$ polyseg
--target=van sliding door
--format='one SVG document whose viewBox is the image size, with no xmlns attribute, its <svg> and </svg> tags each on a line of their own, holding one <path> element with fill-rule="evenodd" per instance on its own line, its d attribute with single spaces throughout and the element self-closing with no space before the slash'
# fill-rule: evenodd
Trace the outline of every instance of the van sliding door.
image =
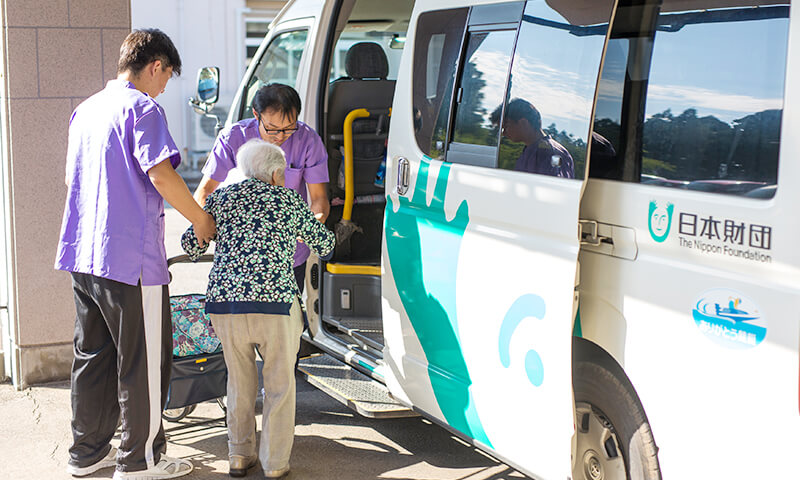
<svg viewBox="0 0 800 480">
<path fill-rule="evenodd" d="M 612 2 L 600 1 L 573 11 L 565 2 L 537 0 L 438 11 L 434 1 L 417 2 L 395 96 L 388 154 L 383 266 L 384 359 L 395 375 L 388 381 L 391 391 L 472 441 L 495 450 L 497 454 L 531 474 L 545 478 L 565 478 L 571 475 L 570 449 L 573 420 L 571 385 L 571 341 L 578 243 L 578 210 L 585 173 L 592 109 Z"/>
<path fill-rule="evenodd" d="M 581 217 L 596 222 L 607 241 L 581 250 L 580 335 L 604 349 L 622 366 L 647 415 L 665 478 L 779 478 L 792 469 L 798 445 L 798 354 L 800 335 L 797 306 L 800 301 L 800 255 L 797 248 L 800 224 L 797 220 L 800 138 L 798 134 L 798 61 L 800 57 L 800 17 L 787 2 L 739 0 L 644 1 L 620 0 L 606 53 L 593 128 L 614 147 L 603 153 L 592 150 L 591 173 L 581 207 Z"/>
</svg>

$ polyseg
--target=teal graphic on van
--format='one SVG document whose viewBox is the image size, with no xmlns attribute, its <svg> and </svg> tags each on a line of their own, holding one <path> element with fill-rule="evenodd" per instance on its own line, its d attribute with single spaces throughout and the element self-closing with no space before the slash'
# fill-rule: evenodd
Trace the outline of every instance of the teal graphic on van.
<svg viewBox="0 0 800 480">
<path fill-rule="evenodd" d="M 453 219 L 447 220 L 444 205 L 451 165 L 443 163 L 439 168 L 430 205 L 426 201 L 431 159 L 424 159 L 420 164 L 415 186 L 411 199 L 398 197 L 397 211 L 387 205 L 384 224 L 387 249 L 393 278 L 401 301 L 427 359 L 430 382 L 439 407 L 449 425 L 472 438 L 492 447 L 481 423 L 470 388 L 472 383 L 459 339 L 455 289 L 457 280 L 456 275 L 462 239 L 469 221 L 467 200 L 460 202 Z M 387 203 L 393 200 L 387 195 Z"/>
<path fill-rule="evenodd" d="M 755 347 L 763 341 L 767 333 L 767 322 L 754 302 L 737 292 L 729 289 L 717 288 L 703 293 L 696 302 L 692 313 L 696 325 L 704 335 L 715 343 L 727 348 L 744 349 Z"/>
<path fill-rule="evenodd" d="M 648 225 L 650 234 L 654 241 L 661 243 L 665 241 L 669 235 L 670 231 L 674 209 L 673 203 L 667 203 L 666 206 L 660 204 L 655 200 L 651 200 L 649 204 L 649 210 Z"/>
<path fill-rule="evenodd" d="M 501 363 L 506 368 L 510 367 L 511 362 L 510 355 L 510 344 L 514 333 L 523 320 L 529 317 L 543 320 L 546 312 L 546 305 L 542 298 L 533 294 L 526 294 L 517 299 L 508 310 L 501 325 L 499 337 L 499 352 Z M 525 370 L 530 383 L 537 387 L 541 386 L 544 380 L 544 366 L 541 358 L 536 350 L 530 349 L 525 356 Z"/>
</svg>

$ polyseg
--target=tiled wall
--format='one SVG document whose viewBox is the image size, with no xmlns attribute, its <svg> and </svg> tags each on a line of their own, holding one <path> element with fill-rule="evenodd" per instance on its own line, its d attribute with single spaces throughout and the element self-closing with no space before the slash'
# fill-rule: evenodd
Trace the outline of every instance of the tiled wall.
<svg viewBox="0 0 800 480">
<path fill-rule="evenodd" d="M 33 383 L 67 377 L 71 360 L 71 342 L 74 324 L 74 307 L 68 274 L 54 271 L 53 264 L 65 198 L 64 173 L 68 120 L 73 109 L 85 98 L 103 88 L 106 81 L 116 77 L 116 64 L 120 45 L 130 29 L 130 0 L 0 0 L 0 5 L 4 10 L 5 57 L 8 157 L 6 163 L 11 200 L 11 262 L 12 274 L 11 311 L 16 319 L 20 383 Z"/>
</svg>

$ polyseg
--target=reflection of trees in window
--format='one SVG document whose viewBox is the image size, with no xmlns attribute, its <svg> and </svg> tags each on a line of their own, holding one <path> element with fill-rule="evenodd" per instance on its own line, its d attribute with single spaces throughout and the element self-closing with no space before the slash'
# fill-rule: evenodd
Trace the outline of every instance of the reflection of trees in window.
<svg viewBox="0 0 800 480">
<path fill-rule="evenodd" d="M 620 152 L 620 144 L 621 128 L 619 123 L 613 120 L 606 118 L 601 119 L 596 119 L 594 123 L 594 133 L 607 140 L 613 148 L 614 152 L 606 151 L 603 148 L 597 149 L 593 145 L 590 164 L 590 176 L 594 178 L 601 178 L 620 179 L 622 175 L 622 159 L 617 157 L 617 153 Z"/>
<path fill-rule="evenodd" d="M 460 99 L 456 111 L 453 138 L 453 142 L 485 146 L 498 146 L 499 129 L 491 124 L 487 108 L 492 108 L 503 102 L 504 91 L 495 83 L 490 86 L 491 82 L 505 77 L 509 63 L 516 32 L 512 30 L 471 33 L 468 40 L 465 55 L 466 62 L 460 76 Z"/>
<path fill-rule="evenodd" d="M 457 129 L 454 140 L 459 142 L 484 145 L 488 144 L 485 138 L 485 130 L 483 125 L 483 120 L 487 112 L 483 106 L 484 98 L 483 90 L 486 85 L 482 72 L 473 61 L 469 61 L 465 68 L 461 84 L 463 91 L 463 97 L 458 110 L 456 120 Z"/>
<path fill-rule="evenodd" d="M 716 179 L 745 180 L 772 183 L 776 181 L 781 114 L 781 110 L 767 110 L 736 119 L 731 125 L 711 115 L 699 117 L 695 109 L 690 108 L 675 117 L 670 109 L 652 116 L 645 121 L 643 130 L 642 173 L 678 180 Z"/>
<path fill-rule="evenodd" d="M 504 137 L 501 140 L 500 150 L 498 158 L 498 168 L 510 170 L 514 170 L 517 159 L 521 156 L 525 146 L 523 143 L 512 142 Z"/>
</svg>

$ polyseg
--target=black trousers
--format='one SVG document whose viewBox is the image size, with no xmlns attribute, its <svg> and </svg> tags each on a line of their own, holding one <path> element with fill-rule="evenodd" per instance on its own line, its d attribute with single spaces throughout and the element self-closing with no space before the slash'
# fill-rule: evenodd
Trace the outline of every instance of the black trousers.
<svg viewBox="0 0 800 480">
<path fill-rule="evenodd" d="M 307 262 L 305 262 L 293 268 L 295 277 L 300 293 L 302 294 L 304 287 L 306 270 L 306 266 Z"/>
<path fill-rule="evenodd" d="M 121 415 L 122 432 L 116 468 L 122 471 L 140 471 L 156 464 L 167 448 L 161 417 L 169 385 L 172 356 L 172 334 L 168 286 L 134 286 L 86 274 L 72 273 L 72 284 L 77 313 L 74 338 L 74 356 L 71 378 L 72 424 L 73 444 L 69 450 L 70 464 L 80 467 L 91 466 L 106 455 Z"/>
</svg>

